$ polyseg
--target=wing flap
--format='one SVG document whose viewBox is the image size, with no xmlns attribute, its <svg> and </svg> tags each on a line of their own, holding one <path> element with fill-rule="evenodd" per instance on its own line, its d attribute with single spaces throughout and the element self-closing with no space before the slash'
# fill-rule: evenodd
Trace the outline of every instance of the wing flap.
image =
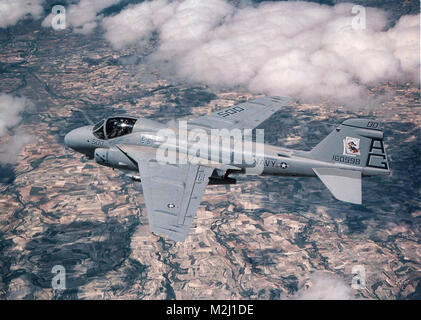
<svg viewBox="0 0 421 320">
<path fill-rule="evenodd" d="M 362 204 L 362 190 L 361 173 L 360 171 L 350 170 L 335 168 L 313 168 L 313 170 L 316 174 L 329 190 L 335 198 L 341 201 L 357 204 Z"/>
</svg>

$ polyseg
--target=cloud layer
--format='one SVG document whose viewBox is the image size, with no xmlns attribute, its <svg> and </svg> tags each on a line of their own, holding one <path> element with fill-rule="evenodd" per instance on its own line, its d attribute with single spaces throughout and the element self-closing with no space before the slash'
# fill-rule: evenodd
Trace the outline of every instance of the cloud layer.
<svg viewBox="0 0 421 320">
<path fill-rule="evenodd" d="M 89 35 L 99 24 L 104 31 L 105 38 L 118 50 L 131 46 L 141 48 L 153 37 L 158 37 L 158 45 L 146 61 L 149 65 L 160 68 L 164 75 L 174 76 L 187 81 L 204 83 L 214 87 L 243 87 L 253 92 L 274 95 L 288 95 L 306 102 L 318 102 L 323 101 L 364 106 L 369 104 L 367 87 L 390 81 L 420 83 L 420 15 L 402 16 L 392 28 L 387 29 L 388 24 L 386 12 L 379 9 L 356 6 L 350 3 L 343 3 L 332 6 L 320 5 L 316 3 L 295 1 L 264 2 L 257 5 L 249 1 L 237 1 L 240 5 L 234 6 L 233 1 L 223 0 L 202 1 L 198 0 L 155 0 L 127 6 L 115 16 L 105 17 L 100 13 L 105 9 L 117 4 L 123 0 L 82 0 L 66 6 L 66 24 L 75 32 Z M 42 0 L 0 0 L 0 27 L 7 27 L 29 16 L 39 18 L 42 13 Z M 43 27 L 50 27 L 54 15 L 50 14 L 42 22 Z"/>
<path fill-rule="evenodd" d="M 302 300 L 350 300 L 354 298 L 351 287 L 341 279 L 335 276 L 328 274 L 322 273 L 318 273 L 313 275 L 310 279 L 311 285 L 309 288 L 303 288 L 298 291 L 294 296 L 290 297 L 291 299 Z"/>
<path fill-rule="evenodd" d="M 420 59 L 419 46 L 419 16 L 403 16 L 392 29 L 384 30 L 387 24 L 386 13 L 380 9 L 368 8 L 362 13 L 352 4 L 339 4 L 333 7 L 306 2 L 268 2 L 255 6 L 248 5 L 238 8 L 223 0 L 205 1 L 190 0 L 178 1 L 157 0 L 127 7 L 117 15 L 105 18 L 102 23 L 106 39 L 117 49 L 132 45 L 140 45 L 157 31 L 159 38 L 159 47 L 150 57 L 149 63 L 153 62 L 164 70 L 170 71 L 178 77 L 192 81 L 203 82 L 212 86 L 242 86 L 256 92 L 277 95 L 288 95 L 307 101 L 329 100 L 342 103 L 361 102 L 366 98 L 366 86 L 386 81 L 412 81 L 419 84 Z"/>
<path fill-rule="evenodd" d="M 32 106 L 32 104 L 28 99 L 14 96 L 7 94 L 0 94 L 0 164 L 11 163 L 15 162 L 22 148 L 33 139 L 26 133 L 20 130 L 15 130 L 21 121 L 22 120 L 21 113 L 27 108 Z"/>
<path fill-rule="evenodd" d="M 26 17 L 31 16 L 36 19 L 40 18 L 43 12 L 43 8 L 42 6 L 43 0 L 0 0 L 0 28 L 3 28 L 14 25 L 19 21 L 26 18 Z"/>
</svg>

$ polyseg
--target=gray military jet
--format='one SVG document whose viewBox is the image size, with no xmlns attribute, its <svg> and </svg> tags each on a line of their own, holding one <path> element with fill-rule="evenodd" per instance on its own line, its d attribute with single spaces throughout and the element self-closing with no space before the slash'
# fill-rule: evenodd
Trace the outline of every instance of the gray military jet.
<svg viewBox="0 0 421 320">
<path fill-rule="evenodd" d="M 198 148 L 188 149 L 198 141 L 189 139 L 190 132 L 199 130 L 208 134 L 216 130 L 253 129 L 283 107 L 290 105 L 291 99 L 284 97 L 263 97 L 205 115 L 187 122 L 181 130 L 170 124 L 163 124 L 149 119 L 126 116 L 115 116 L 102 120 L 94 126 L 86 126 L 73 130 L 65 136 L 65 145 L 95 160 L 99 164 L 129 172 L 136 172 L 128 175 L 134 180 L 141 182 L 151 232 L 166 236 L 173 241 L 184 241 L 188 233 L 206 188 L 207 184 L 233 184 L 237 181 L 230 175 L 241 174 L 249 174 L 304 177 L 319 177 L 336 199 L 356 204 L 362 204 L 362 177 L 390 174 L 389 166 L 383 141 L 383 134 L 379 122 L 369 119 L 348 119 L 338 126 L 323 140 L 310 151 L 302 151 L 262 144 L 254 143 L 253 151 L 248 154 L 250 161 L 245 161 L 246 148 L 231 148 L 235 141 L 232 136 L 227 138 L 226 133 L 214 135 L 205 144 L 205 152 L 197 152 Z M 229 145 L 228 157 L 223 157 L 219 149 L 223 138 Z M 173 130 L 175 139 L 163 138 L 162 132 Z M 176 162 L 168 161 L 170 154 L 175 155 Z M 243 134 L 242 144 L 246 140 Z"/>
</svg>

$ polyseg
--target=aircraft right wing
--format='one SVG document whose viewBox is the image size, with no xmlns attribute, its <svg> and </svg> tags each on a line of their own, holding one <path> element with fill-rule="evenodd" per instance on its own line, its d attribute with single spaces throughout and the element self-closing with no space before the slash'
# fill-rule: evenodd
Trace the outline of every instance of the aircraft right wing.
<svg viewBox="0 0 421 320">
<path fill-rule="evenodd" d="M 139 169 L 147 213 L 151 232 L 160 235 L 166 235 L 170 240 L 179 241 L 184 241 L 188 234 L 198 208 L 213 170 L 212 168 L 199 165 L 187 164 L 162 164 L 156 161 L 156 150 L 145 147 L 119 145 L 118 148 L 130 158 L 137 162 Z"/>
<path fill-rule="evenodd" d="M 292 103 L 292 99 L 288 97 L 264 97 L 249 101 L 224 109 L 216 111 L 208 115 L 202 116 L 187 122 L 189 126 L 196 126 L 208 129 L 253 129 L 283 107 L 288 106 Z"/>
</svg>

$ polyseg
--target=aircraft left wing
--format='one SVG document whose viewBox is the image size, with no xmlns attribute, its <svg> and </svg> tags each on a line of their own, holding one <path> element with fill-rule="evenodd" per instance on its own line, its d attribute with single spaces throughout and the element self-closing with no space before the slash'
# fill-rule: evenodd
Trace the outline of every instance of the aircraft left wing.
<svg viewBox="0 0 421 320">
<path fill-rule="evenodd" d="M 264 97 L 255 99 L 231 107 L 216 111 L 208 115 L 202 116 L 187 122 L 189 126 L 196 126 L 208 129 L 253 129 L 283 107 L 291 105 L 292 99 L 288 97 L 281 97 L 274 96 L 270 97 Z"/>
<path fill-rule="evenodd" d="M 199 206 L 209 180 L 209 176 L 213 173 L 213 168 L 206 167 L 198 165 L 186 164 L 172 165 L 174 164 L 160 164 L 155 160 L 156 150 L 145 147 L 119 145 L 118 148 L 130 158 L 138 163 L 139 171 L 151 233 L 152 232 L 159 235 L 166 235 L 170 240 L 179 241 L 184 241 L 188 234 L 197 210 Z"/>
</svg>

